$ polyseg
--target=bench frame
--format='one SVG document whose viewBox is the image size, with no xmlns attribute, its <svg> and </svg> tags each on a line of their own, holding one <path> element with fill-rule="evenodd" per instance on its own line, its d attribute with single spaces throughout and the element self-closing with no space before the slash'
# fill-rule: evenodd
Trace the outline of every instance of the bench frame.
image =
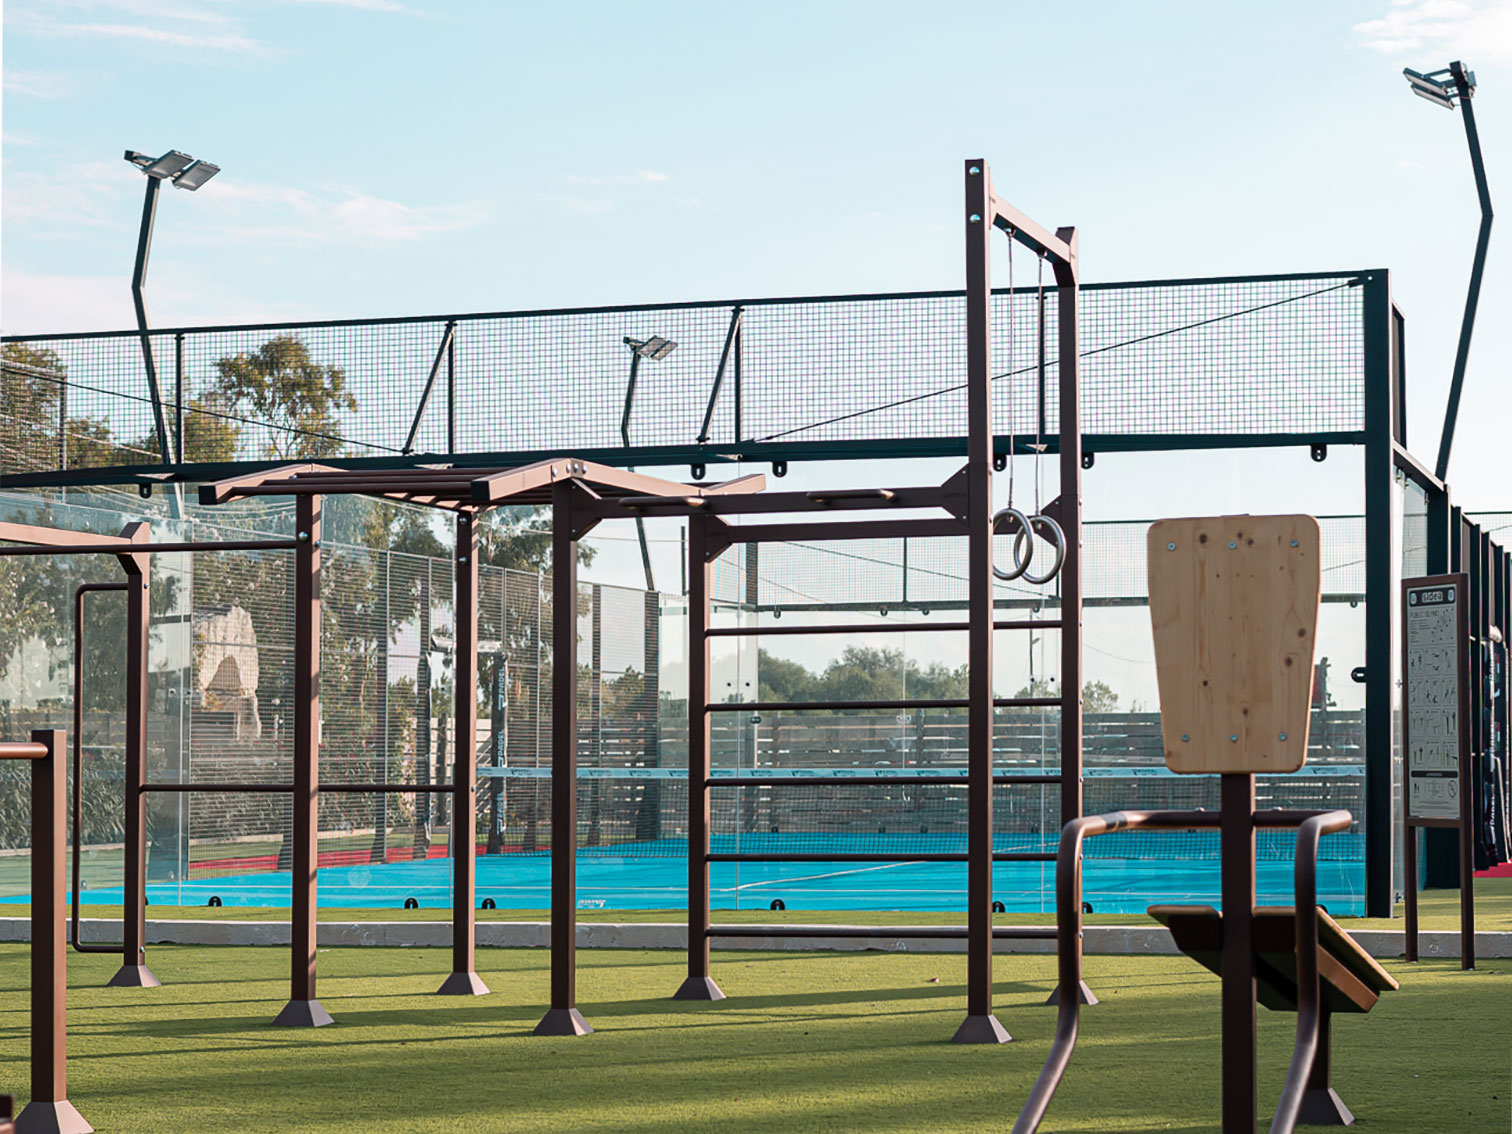
<svg viewBox="0 0 1512 1134">
<path fill-rule="evenodd" d="M 1290 1134 L 1303 1116 L 1304 1100 L 1321 1085 L 1336 1100 L 1328 1081 L 1327 1013 L 1323 1009 L 1319 959 L 1319 913 L 1316 902 L 1318 845 L 1322 834 L 1346 830 L 1354 822 L 1350 811 L 1256 810 L 1254 774 L 1231 773 L 1221 776 L 1221 811 L 1124 811 L 1075 819 L 1064 826 L 1057 859 L 1058 1015 L 1055 1037 L 1043 1068 L 1014 1127 L 1013 1134 L 1034 1134 L 1065 1072 L 1078 1036 L 1080 1007 L 1076 990 L 1081 986 L 1082 884 L 1082 844 L 1087 837 L 1136 829 L 1220 829 L 1224 923 L 1222 939 L 1222 1128 L 1225 1134 L 1255 1134 L 1258 1100 L 1256 1073 L 1257 978 L 1254 945 L 1256 832 L 1262 828 L 1298 828 L 1295 877 L 1298 1030 L 1290 1066 L 1270 1130 L 1274 1134 Z M 1339 1103 L 1342 1113 L 1325 1122 L 1339 1121 L 1349 1112 Z M 1306 1106 L 1309 1122 L 1315 1107 Z"/>
</svg>

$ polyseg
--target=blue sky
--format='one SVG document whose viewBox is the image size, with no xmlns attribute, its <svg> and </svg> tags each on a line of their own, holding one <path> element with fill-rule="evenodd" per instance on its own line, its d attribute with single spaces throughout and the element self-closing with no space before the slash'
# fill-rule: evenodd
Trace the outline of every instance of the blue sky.
<svg viewBox="0 0 1512 1134">
<path fill-rule="evenodd" d="M 1432 462 L 1477 219 L 1459 118 L 1411 97 L 1399 71 L 1466 59 L 1480 77 L 1479 114 L 1493 194 L 1512 191 L 1512 0 L 1408 0 L 999 4 L 566 4 L 353 0 L 10 0 L 4 5 L 3 329 L 12 333 L 125 327 L 142 182 L 121 151 L 180 149 L 223 165 L 224 173 L 197 194 L 164 191 L 148 293 L 156 325 L 453 312 L 588 304 L 955 287 L 963 282 L 958 223 L 961 159 L 987 156 L 1000 192 L 1043 223 L 1078 225 L 1085 280 L 1388 267 L 1409 327 L 1413 447 Z M 1196 477 L 1186 456 L 1131 461 L 1128 475 L 1088 476 L 1089 516 L 1232 510 L 1359 511 L 1359 463 L 1346 453 L 1319 467 L 1290 452 L 1256 465 L 1214 454 Z M 1512 414 L 1512 257 L 1504 230 L 1494 240 L 1451 476 L 1459 501 L 1475 509 L 1512 508 L 1505 439 Z M 638 559 L 626 544 L 601 569 L 633 582 Z M 675 578 L 675 541 L 658 548 L 659 572 Z M 851 466 L 832 475 L 869 480 L 876 466 Z"/>
</svg>

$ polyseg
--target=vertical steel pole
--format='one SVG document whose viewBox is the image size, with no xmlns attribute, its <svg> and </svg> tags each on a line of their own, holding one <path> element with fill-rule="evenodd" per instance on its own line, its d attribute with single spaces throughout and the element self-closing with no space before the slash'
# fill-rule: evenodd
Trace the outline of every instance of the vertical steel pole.
<svg viewBox="0 0 1512 1134">
<path fill-rule="evenodd" d="M 708 855 L 710 851 L 710 794 L 707 782 L 710 775 L 711 716 L 709 712 L 711 659 L 709 630 L 712 569 L 709 553 L 710 522 L 704 516 L 690 515 L 687 522 L 688 696 L 689 731 L 688 736 L 688 972 L 673 998 L 683 1000 L 721 1000 L 725 995 L 711 976 L 708 931 L 710 923 L 710 888 Z"/>
<path fill-rule="evenodd" d="M 578 682 L 577 542 L 575 536 L 575 481 L 558 480 L 552 488 L 552 692 L 551 845 L 550 1008 L 534 1030 L 535 1035 L 560 1036 L 586 1035 L 592 1031 L 575 1004 Z"/>
<path fill-rule="evenodd" d="M 1221 815 L 1220 819 L 1222 918 L 1221 1061 L 1223 1134 L 1255 1134 L 1258 1097 L 1256 1070 L 1257 1035 L 1256 984 L 1251 923 L 1256 900 L 1255 860 L 1256 840 L 1254 824 L 1255 784 L 1253 774 L 1225 774 L 1221 776 Z"/>
<path fill-rule="evenodd" d="M 291 906 L 291 998 L 273 1023 L 286 1026 L 319 1027 L 334 1021 L 316 998 L 317 901 L 321 646 L 321 563 L 322 507 L 319 495 L 296 496 L 296 532 L 294 604 L 294 699 Z"/>
<path fill-rule="evenodd" d="M 1365 469 L 1364 480 L 1366 555 L 1365 669 L 1366 673 L 1365 735 L 1366 777 L 1365 820 L 1366 858 L 1366 917 L 1391 917 L 1393 912 L 1394 820 L 1394 676 L 1392 632 L 1398 598 L 1394 584 L 1393 531 L 1398 500 L 1394 473 L 1391 413 L 1391 308 L 1389 272 L 1370 273 L 1363 288 Z"/>
<path fill-rule="evenodd" d="M 143 790 L 147 744 L 148 678 L 148 642 L 150 611 L 150 558 L 145 552 L 118 555 L 127 582 L 126 672 L 124 801 L 123 955 L 122 966 L 108 983 L 108 987 L 156 987 L 161 983 L 145 964 L 146 796 Z M 144 522 L 134 522 L 124 527 L 121 536 L 135 543 L 150 540 L 150 526 Z"/>
<path fill-rule="evenodd" d="M 185 428 L 184 409 L 185 387 L 184 360 L 184 336 L 182 332 L 175 334 L 175 403 L 174 426 L 174 449 L 176 460 L 180 463 L 185 462 Z"/>
<path fill-rule="evenodd" d="M 149 322 L 144 293 L 144 286 L 154 227 L 160 179 L 148 176 L 147 181 L 131 290 L 134 304 L 141 349 L 148 381 L 150 401 L 153 409 L 155 433 L 160 449 L 162 464 L 172 463 L 172 456 L 164 416 L 161 391 L 149 328 Z"/>
<path fill-rule="evenodd" d="M 952 1038 L 957 1043 L 1005 1043 L 1011 1038 L 992 1010 L 993 736 L 994 719 L 993 686 L 992 462 L 990 241 L 993 228 L 991 177 L 985 160 L 967 160 L 965 167 L 965 224 L 968 444 L 968 590 L 971 615 L 968 636 L 968 713 L 967 1016 Z"/>
<path fill-rule="evenodd" d="M 67 790 L 66 733 L 61 730 L 34 730 L 30 740 L 47 747 L 47 756 L 30 761 L 32 822 L 31 891 L 32 895 L 31 996 L 31 1100 L 16 1121 L 17 1134 L 87 1134 L 93 1129 L 67 1098 L 66 1053 L 66 942 L 64 933 L 66 796 Z"/>
<path fill-rule="evenodd" d="M 1054 265 L 1057 289 L 1060 521 L 1065 540 L 1065 556 L 1058 578 L 1061 595 L 1060 819 L 1062 827 L 1083 814 L 1083 677 L 1082 432 L 1079 401 L 1079 282 L 1078 239 L 1075 227 L 1061 227 L 1056 234 L 1070 249 L 1070 263 Z M 1090 1006 L 1099 1002 L 1083 980 L 1079 986 L 1080 1003 Z M 1044 310 L 1040 309 L 1040 357 L 1044 357 Z M 1058 1004 L 1059 984 L 1045 1003 Z M 1080 972 L 1081 938 L 1074 942 Z M 1043 417 L 1043 374 L 1040 412 Z"/>
<path fill-rule="evenodd" d="M 478 544 L 476 516 L 459 515 L 456 523 L 454 604 L 456 644 L 454 707 L 456 735 L 453 764 L 452 849 L 454 869 L 452 971 L 437 992 L 452 995 L 484 995 L 490 991 L 475 971 L 476 803 L 476 779 L 478 591 Z"/>
<path fill-rule="evenodd" d="M 446 354 L 448 399 L 447 406 L 447 434 L 448 454 L 457 453 L 457 406 L 455 322 L 449 322 L 447 333 L 447 356 Z"/>
</svg>

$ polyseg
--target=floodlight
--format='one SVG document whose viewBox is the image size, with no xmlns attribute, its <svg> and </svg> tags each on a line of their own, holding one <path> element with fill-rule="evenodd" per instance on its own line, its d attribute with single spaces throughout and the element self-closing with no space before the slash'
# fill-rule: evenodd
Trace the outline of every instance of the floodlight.
<svg viewBox="0 0 1512 1134">
<path fill-rule="evenodd" d="M 175 150 L 173 150 L 141 168 L 150 177 L 164 179 L 175 176 L 192 164 L 194 160 L 191 156 Z"/>
<path fill-rule="evenodd" d="M 173 183 L 177 189 L 196 190 L 220 172 L 220 167 L 214 164 L 200 160 L 196 161 L 173 178 Z"/>
<path fill-rule="evenodd" d="M 1452 83 L 1404 68 L 1403 73 L 1415 95 L 1442 107 L 1454 110 L 1453 96 L 1455 92 Z M 1435 71 L 1434 75 L 1443 74 Z"/>
<path fill-rule="evenodd" d="M 631 348 L 637 357 L 643 357 L 653 361 L 658 361 L 664 358 L 679 346 L 676 342 L 660 336 L 652 336 L 645 340 L 637 340 L 626 336 L 624 340 L 625 345 Z"/>
</svg>

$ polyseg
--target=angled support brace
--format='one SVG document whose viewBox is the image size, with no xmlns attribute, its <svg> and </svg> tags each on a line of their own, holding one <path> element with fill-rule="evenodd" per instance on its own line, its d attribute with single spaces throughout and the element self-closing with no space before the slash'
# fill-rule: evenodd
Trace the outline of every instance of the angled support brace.
<svg viewBox="0 0 1512 1134">
<path fill-rule="evenodd" d="M 743 318 L 743 307 L 736 306 L 732 311 L 731 319 L 701 429 L 697 438 L 698 443 L 703 444 L 708 441 L 714 411 L 736 339 L 740 331 Z"/>
<path fill-rule="evenodd" d="M 400 453 L 407 454 L 413 452 L 415 440 L 443 363 L 446 359 L 455 334 L 456 321 L 448 321 L 425 385 L 409 433 Z"/>
</svg>

